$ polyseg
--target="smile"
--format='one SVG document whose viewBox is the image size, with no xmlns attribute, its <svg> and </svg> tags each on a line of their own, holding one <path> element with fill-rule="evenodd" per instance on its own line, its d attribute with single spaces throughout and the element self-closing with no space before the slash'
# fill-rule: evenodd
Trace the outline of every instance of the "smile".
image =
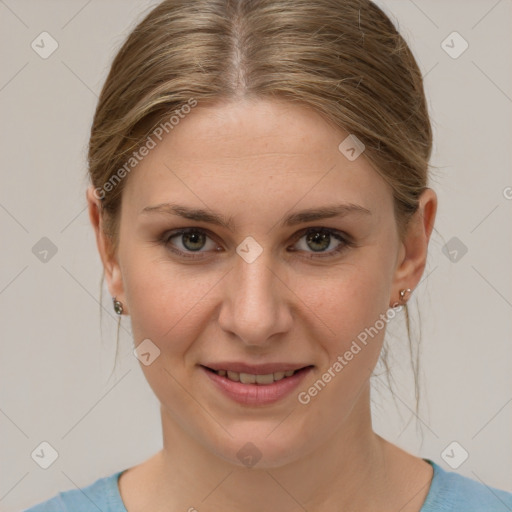
<svg viewBox="0 0 512 512">
<path fill-rule="evenodd" d="M 222 395 L 241 404 L 254 406 L 271 404 L 283 399 L 295 390 L 308 373 L 313 369 L 312 365 L 300 367 L 295 369 L 279 369 L 273 372 L 268 369 L 250 372 L 246 371 L 237 371 L 233 369 L 216 368 L 200 365 L 204 373 L 214 385 L 214 389 L 220 391 Z M 237 368 L 239 370 L 250 368 L 241 368 L 239 364 Z"/>
<path fill-rule="evenodd" d="M 258 374 L 242 373 L 229 370 L 211 370 L 220 376 L 225 377 L 234 382 L 240 382 L 243 384 L 252 384 L 267 385 L 292 376 L 299 370 L 289 370 L 285 372 L 281 371 L 273 373 L 263 374 Z"/>
</svg>

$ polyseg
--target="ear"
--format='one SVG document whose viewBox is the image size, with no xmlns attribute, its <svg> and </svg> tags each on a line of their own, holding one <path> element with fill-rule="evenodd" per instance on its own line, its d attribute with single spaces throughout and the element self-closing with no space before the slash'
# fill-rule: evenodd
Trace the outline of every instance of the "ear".
<svg viewBox="0 0 512 512">
<path fill-rule="evenodd" d="M 91 185 L 86 192 L 86 197 L 88 205 L 89 217 L 95 232 L 97 246 L 102 262 L 105 274 L 107 285 L 111 296 L 116 298 L 123 303 L 124 312 L 127 312 L 122 276 L 114 247 L 111 238 L 105 234 L 103 214 L 100 199 L 95 188 Z"/>
<path fill-rule="evenodd" d="M 433 189 L 427 188 L 420 197 L 418 209 L 411 218 L 406 234 L 400 248 L 399 254 L 392 287 L 392 295 L 390 298 L 390 307 L 400 301 L 400 290 L 409 288 L 413 291 L 418 284 L 423 274 L 426 264 L 429 240 L 433 229 L 437 210 L 437 196 Z"/>
</svg>

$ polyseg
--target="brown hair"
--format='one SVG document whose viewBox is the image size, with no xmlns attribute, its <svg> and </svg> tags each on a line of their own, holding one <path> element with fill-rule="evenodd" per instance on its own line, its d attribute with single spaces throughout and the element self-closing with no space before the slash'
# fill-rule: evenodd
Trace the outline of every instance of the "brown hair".
<svg viewBox="0 0 512 512">
<path fill-rule="evenodd" d="M 364 155 L 389 185 L 394 195 L 395 217 L 400 237 L 404 236 L 410 217 L 418 209 L 418 198 L 427 187 L 429 161 L 432 148 L 432 133 L 420 70 L 410 49 L 386 14 L 370 0 L 165 0 L 152 10 L 132 31 L 116 56 L 101 93 L 92 126 L 88 156 L 90 177 L 93 185 L 102 190 L 157 125 L 192 99 L 199 104 L 227 101 L 243 97 L 258 98 L 280 98 L 311 107 L 333 125 L 354 135 L 366 145 Z M 104 227 L 115 248 L 124 179 L 119 181 L 102 199 Z M 409 314 L 406 308 L 407 328 L 411 353 Z M 418 388 L 415 370 L 416 393 Z"/>
</svg>

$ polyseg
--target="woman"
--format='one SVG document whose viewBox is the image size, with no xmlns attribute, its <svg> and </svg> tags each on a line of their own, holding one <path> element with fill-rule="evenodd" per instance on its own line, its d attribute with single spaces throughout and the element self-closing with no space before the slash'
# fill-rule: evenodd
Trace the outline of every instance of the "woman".
<svg viewBox="0 0 512 512">
<path fill-rule="evenodd" d="M 144 374 L 161 405 L 163 449 L 145 462 L 94 482 L 88 488 L 62 493 L 30 511 L 84 510 L 125 511 L 296 511 L 498 511 L 512 507 L 512 495 L 445 470 L 430 460 L 419 458 L 386 441 L 373 431 L 370 412 L 370 378 L 381 352 L 386 326 L 405 304 L 422 277 L 437 209 L 437 194 L 427 186 L 432 137 L 421 74 L 408 47 L 384 13 L 370 1 L 350 0 L 163 1 L 135 28 L 116 57 L 101 94 L 91 132 L 89 151 L 90 187 L 87 192 L 89 211 L 115 312 L 130 317 L 137 354 Z"/>
</svg>

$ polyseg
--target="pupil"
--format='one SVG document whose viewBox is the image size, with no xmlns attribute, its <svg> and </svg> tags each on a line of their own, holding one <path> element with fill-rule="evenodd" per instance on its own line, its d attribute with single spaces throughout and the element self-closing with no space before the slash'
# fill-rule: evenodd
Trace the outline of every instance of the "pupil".
<svg viewBox="0 0 512 512">
<path fill-rule="evenodd" d="M 204 244 L 204 235 L 196 232 L 188 233 L 183 234 L 183 242 L 185 247 L 190 250 L 195 251 L 201 249 Z"/>
<path fill-rule="evenodd" d="M 307 239 L 308 246 L 314 251 L 320 251 L 325 249 L 329 246 L 330 240 L 330 234 L 324 232 L 316 231 L 308 234 Z M 310 243 L 318 244 L 322 247 L 319 248 L 311 247 Z"/>
</svg>

